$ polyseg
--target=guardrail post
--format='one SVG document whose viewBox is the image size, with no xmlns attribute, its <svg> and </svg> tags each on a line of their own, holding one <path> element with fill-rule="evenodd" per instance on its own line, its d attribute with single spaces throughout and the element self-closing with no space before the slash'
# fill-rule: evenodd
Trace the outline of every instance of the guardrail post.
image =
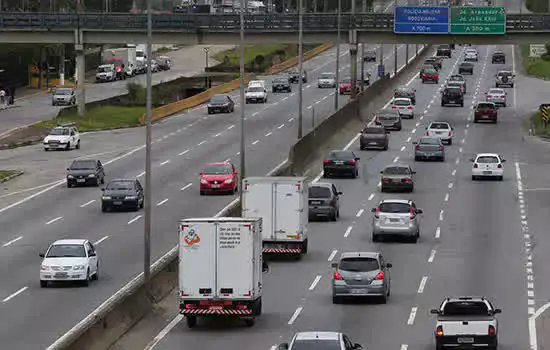
<svg viewBox="0 0 550 350">
<path fill-rule="evenodd" d="M 75 81 L 77 88 L 77 107 L 79 117 L 84 117 L 85 113 L 85 62 L 84 45 L 80 44 L 75 44 L 76 62 L 76 73 L 75 71 L 76 81 Z"/>
</svg>

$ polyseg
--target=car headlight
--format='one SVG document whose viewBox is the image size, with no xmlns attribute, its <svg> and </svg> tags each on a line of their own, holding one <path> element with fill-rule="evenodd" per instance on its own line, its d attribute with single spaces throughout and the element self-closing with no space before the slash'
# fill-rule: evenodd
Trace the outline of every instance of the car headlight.
<svg viewBox="0 0 550 350">
<path fill-rule="evenodd" d="M 133 200 L 137 199 L 137 196 L 127 196 L 126 195 L 125 200 Z"/>
<path fill-rule="evenodd" d="M 49 266 L 45 265 L 41 265 L 41 270 L 43 271 L 47 271 L 51 268 Z"/>
<path fill-rule="evenodd" d="M 203 179 L 201 179 L 200 182 L 202 184 L 206 184 L 209 182 L 207 180 Z"/>
<path fill-rule="evenodd" d="M 111 196 L 102 196 L 102 199 L 105 200 L 110 200 L 111 198 Z"/>
<path fill-rule="evenodd" d="M 85 268 L 85 266 L 83 265 L 75 265 L 74 267 L 73 265 L 73 270 L 84 270 Z"/>
<path fill-rule="evenodd" d="M 88 177 L 93 178 L 95 177 L 95 174 L 89 174 Z"/>
<path fill-rule="evenodd" d="M 48 144 L 48 140 L 44 140 L 43 142 L 44 144 Z"/>
<path fill-rule="evenodd" d="M 67 175 L 67 178 L 72 179 L 75 177 L 72 175 Z"/>
<path fill-rule="evenodd" d="M 233 180 L 230 178 L 227 179 L 223 182 L 228 183 L 232 183 Z"/>
</svg>

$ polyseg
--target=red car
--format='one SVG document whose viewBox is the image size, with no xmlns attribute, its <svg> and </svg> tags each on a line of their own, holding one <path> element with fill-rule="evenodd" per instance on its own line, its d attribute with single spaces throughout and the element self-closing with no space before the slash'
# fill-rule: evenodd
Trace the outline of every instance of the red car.
<svg viewBox="0 0 550 350">
<path fill-rule="evenodd" d="M 343 79 L 339 84 L 339 94 L 342 95 L 347 94 L 351 94 L 351 79 Z M 360 88 L 359 84 L 356 84 L 356 90 L 358 94 L 360 92 Z"/>
<path fill-rule="evenodd" d="M 438 84 L 439 80 L 439 76 L 438 72 L 434 69 L 435 70 L 424 69 L 422 73 L 421 72 L 421 77 L 422 83 L 425 83 L 427 81 L 432 81 Z"/>
<path fill-rule="evenodd" d="M 239 180 L 238 173 L 233 164 L 228 162 L 219 162 L 206 164 L 204 170 L 200 172 L 200 195 L 203 195 L 207 193 L 225 193 L 234 194 L 238 189 Z"/>
</svg>

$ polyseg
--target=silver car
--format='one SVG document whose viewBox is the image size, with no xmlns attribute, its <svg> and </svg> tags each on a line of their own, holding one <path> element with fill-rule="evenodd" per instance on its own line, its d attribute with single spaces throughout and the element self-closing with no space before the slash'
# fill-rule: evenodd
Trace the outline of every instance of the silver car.
<svg viewBox="0 0 550 350">
<path fill-rule="evenodd" d="M 498 88 L 492 88 L 487 92 L 486 93 L 486 101 L 488 102 L 492 102 L 496 105 L 502 105 L 500 106 L 506 107 L 507 103 L 507 93 L 504 89 Z"/>
<path fill-rule="evenodd" d="M 412 142 L 415 146 L 415 161 L 428 160 L 432 159 L 437 160 L 444 162 L 445 160 L 445 149 L 440 137 L 429 137 L 425 136 L 420 138 L 418 142 Z"/>
<path fill-rule="evenodd" d="M 335 88 L 336 86 L 336 78 L 334 73 L 322 73 L 318 79 L 318 88 Z"/>
<path fill-rule="evenodd" d="M 382 303 L 386 303 L 390 293 L 391 279 L 389 270 L 393 265 L 385 261 L 381 253 L 375 252 L 349 252 L 342 254 L 338 262 L 331 265 L 335 270 L 333 275 L 332 286 L 333 303 L 337 304 L 341 303 L 343 297 L 374 297 L 379 298 Z"/>
<path fill-rule="evenodd" d="M 56 88 L 55 92 L 53 93 L 52 100 L 52 106 L 63 105 L 72 105 L 76 104 L 76 96 L 75 89 L 73 88 Z"/>
<path fill-rule="evenodd" d="M 381 176 L 381 192 L 386 192 L 392 190 L 412 192 L 414 191 L 414 175 L 417 171 L 413 171 L 409 165 L 399 165 L 393 164 L 387 166 L 380 172 Z"/>
<path fill-rule="evenodd" d="M 275 348 L 278 350 L 301 350 L 312 349 L 335 350 L 368 350 L 357 343 L 355 343 L 346 335 L 340 332 L 318 331 L 312 331 L 308 332 L 297 332 L 289 343 L 284 343 L 280 344 Z"/>
<path fill-rule="evenodd" d="M 336 189 L 335 185 L 331 183 L 320 183 L 309 184 L 308 193 L 309 211 L 308 211 L 310 219 L 315 218 L 320 216 L 327 217 L 332 221 L 336 221 L 339 217 L 340 201 L 340 196 L 343 193 Z"/>
<path fill-rule="evenodd" d="M 514 82 L 515 74 L 514 75 L 512 71 L 507 71 L 503 70 L 498 72 L 495 76 L 495 87 L 498 88 L 502 86 L 507 86 L 511 88 L 515 87 L 514 86 Z"/>
<path fill-rule="evenodd" d="M 382 236 L 402 236 L 415 243 L 417 242 L 420 236 L 420 221 L 419 214 L 423 213 L 422 209 L 417 208 L 416 204 L 412 200 L 396 199 L 387 199 L 381 201 L 377 207 L 372 209 L 373 214 L 372 223 L 372 238 L 373 242 L 378 242 Z"/>
</svg>

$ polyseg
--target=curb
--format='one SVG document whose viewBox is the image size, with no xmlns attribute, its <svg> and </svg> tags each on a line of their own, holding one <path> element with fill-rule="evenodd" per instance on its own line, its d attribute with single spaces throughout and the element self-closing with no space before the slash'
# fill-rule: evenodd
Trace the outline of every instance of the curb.
<svg viewBox="0 0 550 350">
<path fill-rule="evenodd" d="M 4 178 L 0 180 L 0 183 L 4 183 L 11 180 L 24 174 L 24 171 L 17 171 L 17 172 Z"/>
</svg>

